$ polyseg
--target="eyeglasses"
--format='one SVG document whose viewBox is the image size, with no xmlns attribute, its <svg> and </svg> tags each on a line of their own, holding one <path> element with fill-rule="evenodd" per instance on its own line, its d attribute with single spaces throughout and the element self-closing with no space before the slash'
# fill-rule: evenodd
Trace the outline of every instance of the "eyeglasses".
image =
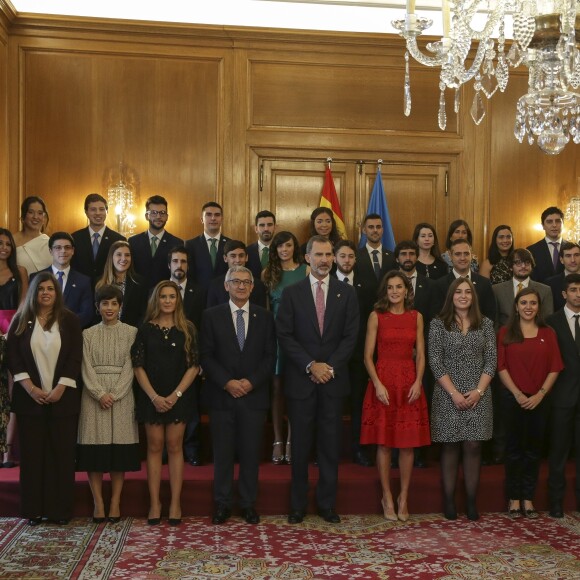
<svg viewBox="0 0 580 580">
<path fill-rule="evenodd" d="M 226 282 L 230 283 L 235 287 L 247 286 L 248 287 L 252 285 L 254 281 L 247 279 L 242 280 L 240 279 L 231 279 Z"/>
<path fill-rule="evenodd" d="M 530 265 L 531 267 L 531 262 L 529 261 L 524 261 L 518 260 L 513 262 L 513 265 L 517 266 Z"/>
<path fill-rule="evenodd" d="M 59 246 L 61 245 L 53 245 L 51 250 L 58 251 L 56 252 L 64 250 L 65 251 L 69 251 L 73 250 L 73 246 L 71 245 Z"/>
<path fill-rule="evenodd" d="M 168 216 L 168 212 L 164 210 L 159 211 L 155 210 L 148 210 L 146 213 L 150 216 L 154 217 L 161 216 L 159 217 L 164 217 Z"/>
</svg>

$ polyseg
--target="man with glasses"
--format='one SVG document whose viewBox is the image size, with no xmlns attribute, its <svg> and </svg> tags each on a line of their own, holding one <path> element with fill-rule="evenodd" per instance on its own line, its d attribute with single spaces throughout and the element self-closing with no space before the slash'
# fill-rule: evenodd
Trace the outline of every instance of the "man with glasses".
<svg viewBox="0 0 580 580">
<path fill-rule="evenodd" d="M 65 232 L 55 232 L 49 239 L 48 244 L 53 263 L 43 271 L 51 272 L 57 279 L 61 288 L 65 305 L 68 309 L 78 315 L 83 328 L 90 326 L 94 317 L 94 310 L 93 297 L 90 278 L 71 268 L 71 261 L 75 251 L 75 245 L 72 236 Z M 33 273 L 30 277 L 31 281 L 37 273 Z"/>
<path fill-rule="evenodd" d="M 242 518 L 249 524 L 258 524 L 260 519 L 255 509 L 258 489 L 258 481 L 262 434 L 270 400 L 269 386 L 276 359 L 276 344 L 273 315 L 265 309 L 250 303 L 249 299 L 253 285 L 253 276 L 250 270 L 242 266 L 234 266 L 228 270 L 225 279 L 225 287 L 229 295 L 229 302 L 204 310 L 200 335 L 200 362 L 206 376 L 203 392 L 203 399 L 209 409 L 214 461 L 214 483 L 213 488 L 215 507 L 212 520 L 213 524 L 223 524 L 231 515 L 233 500 L 234 463 L 236 452 L 239 460 L 239 473 L 238 492 Z"/>
<path fill-rule="evenodd" d="M 225 243 L 230 239 L 220 233 L 223 219 L 223 209 L 219 203 L 211 201 L 203 204 L 201 219 L 204 231 L 201 235 L 189 240 L 185 244 L 190 257 L 190 270 L 194 280 L 200 285 L 207 290 L 212 279 L 226 274 L 228 268 L 227 264 L 223 259 Z"/>
<path fill-rule="evenodd" d="M 145 277 L 148 281 L 148 287 L 153 288 L 159 281 L 169 279 L 169 271 L 167 267 L 169 250 L 175 246 L 182 245 L 183 241 L 165 230 L 168 217 L 168 204 L 164 197 L 156 195 L 147 199 L 145 218 L 149 224 L 147 231 L 130 237 L 128 241 L 131 250 L 133 266 L 137 273 Z"/>
</svg>

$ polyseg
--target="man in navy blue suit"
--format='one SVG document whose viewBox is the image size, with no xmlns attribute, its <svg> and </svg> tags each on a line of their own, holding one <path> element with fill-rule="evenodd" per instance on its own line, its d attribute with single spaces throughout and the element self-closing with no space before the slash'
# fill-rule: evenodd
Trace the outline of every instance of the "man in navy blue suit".
<svg viewBox="0 0 580 580">
<path fill-rule="evenodd" d="M 94 309 L 91 279 L 87 276 L 76 271 L 71 268 L 71 260 L 75 252 L 75 244 L 71 235 L 65 232 L 56 232 L 48 239 L 49 251 L 53 260 L 52 265 L 44 270 L 53 273 L 61 285 L 64 301 L 67 308 L 78 315 L 83 328 L 90 326 L 93 319 Z M 32 273 L 30 277 L 32 279 L 36 273 Z"/>
<path fill-rule="evenodd" d="M 183 241 L 165 230 L 168 217 L 168 204 L 164 197 L 157 195 L 147 198 L 145 217 L 149 224 L 147 231 L 130 237 L 128 241 L 131 250 L 133 265 L 137 273 L 147 278 L 149 288 L 153 288 L 159 281 L 169 279 L 168 258 L 169 251 L 175 246 L 182 245 Z"/>
<path fill-rule="evenodd" d="M 330 524 L 341 522 L 335 508 L 338 480 L 343 403 L 350 390 L 349 371 L 348 365 L 355 347 L 359 330 L 359 307 L 354 287 L 330 275 L 334 260 L 332 243 L 322 236 L 312 236 L 307 245 L 306 259 L 311 268 L 310 276 L 284 289 L 276 321 L 279 344 L 286 356 L 284 389 L 287 399 L 291 432 L 292 460 L 291 502 L 288 522 L 294 524 L 302 522 L 306 512 L 308 500 L 308 462 L 315 432 L 319 477 L 316 494 L 319 515 Z"/>
<path fill-rule="evenodd" d="M 258 236 L 258 240 L 247 246 L 247 255 L 248 257 L 247 266 L 252 272 L 255 280 L 261 279 L 261 273 L 268 263 L 269 259 L 269 251 L 276 227 L 276 219 L 274 214 L 267 210 L 262 210 L 255 215 L 255 231 Z"/>
<path fill-rule="evenodd" d="M 207 290 L 212 279 L 221 275 L 225 275 L 228 269 L 227 264 L 223 259 L 224 246 L 228 238 L 221 234 L 223 215 L 223 209 L 219 203 L 212 201 L 203 204 L 201 220 L 204 230 L 201 235 L 187 241 L 185 245 L 188 251 L 191 277 L 202 287 Z"/>
<path fill-rule="evenodd" d="M 258 477 L 262 436 L 269 403 L 269 386 L 276 358 L 276 342 L 273 316 L 270 312 L 249 302 L 254 278 L 249 270 L 241 265 L 228 269 L 225 282 L 229 295 L 229 302 L 204 311 L 200 336 L 200 361 L 206 377 L 203 395 L 209 409 L 214 461 L 214 493 L 215 509 L 212 520 L 213 524 L 222 524 L 230 517 L 233 498 L 234 465 L 236 449 L 239 457 L 239 490 L 241 514 L 248 524 L 258 524 L 260 519 L 255 509 L 258 487 Z"/>
</svg>

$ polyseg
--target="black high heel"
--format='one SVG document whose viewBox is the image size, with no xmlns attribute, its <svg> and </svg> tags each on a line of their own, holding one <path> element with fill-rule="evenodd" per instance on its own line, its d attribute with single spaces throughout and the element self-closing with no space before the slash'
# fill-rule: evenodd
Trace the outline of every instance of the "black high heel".
<svg viewBox="0 0 580 580">
<path fill-rule="evenodd" d="M 160 505 L 159 516 L 160 517 L 152 518 L 148 518 L 147 522 L 149 526 L 159 525 L 161 521 L 161 517 L 162 509 Z"/>
</svg>

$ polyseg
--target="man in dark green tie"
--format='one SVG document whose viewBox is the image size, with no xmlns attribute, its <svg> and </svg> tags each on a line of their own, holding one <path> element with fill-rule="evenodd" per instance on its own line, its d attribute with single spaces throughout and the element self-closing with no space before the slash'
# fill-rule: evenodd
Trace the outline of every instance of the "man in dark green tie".
<svg viewBox="0 0 580 580">
<path fill-rule="evenodd" d="M 261 277 L 261 273 L 268 263 L 269 259 L 269 248 L 276 230 L 276 217 L 271 211 L 263 210 L 256 214 L 255 219 L 255 231 L 258 237 L 257 241 L 247 246 L 247 251 L 248 259 L 247 266 L 252 272 L 254 278 L 259 280 Z"/>
</svg>

